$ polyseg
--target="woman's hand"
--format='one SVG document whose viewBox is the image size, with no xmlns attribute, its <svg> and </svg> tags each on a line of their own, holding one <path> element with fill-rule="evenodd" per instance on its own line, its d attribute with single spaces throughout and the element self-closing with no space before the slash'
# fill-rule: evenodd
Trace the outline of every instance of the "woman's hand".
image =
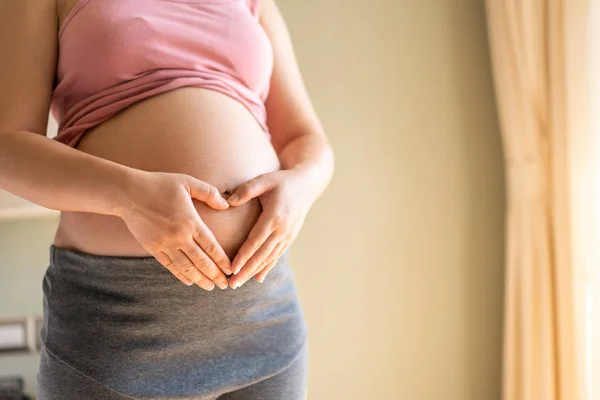
<svg viewBox="0 0 600 400">
<path fill-rule="evenodd" d="M 227 209 L 229 205 L 216 188 L 189 175 L 177 173 L 139 171 L 131 187 L 127 188 L 127 204 L 123 205 L 119 214 L 133 235 L 143 248 L 153 256 L 174 275 L 188 286 L 194 283 L 206 290 L 213 290 L 216 283 L 222 290 L 228 287 L 228 281 L 225 274 L 231 274 L 230 260 L 212 233 L 203 222 L 194 206 L 192 198 L 198 200 L 217 210 Z"/>
<path fill-rule="evenodd" d="M 269 272 L 275 265 L 277 261 L 297 236 L 307 214 L 315 199 L 305 184 L 305 174 L 299 170 L 293 169 L 287 169 L 261 175 L 241 185 L 228 199 L 229 204 L 233 206 L 239 206 L 258 196 L 263 209 L 262 213 L 242 246 L 232 261 L 232 269 L 234 274 L 229 281 L 231 287 L 235 289 L 240 286 L 256 274 L 256 280 L 262 283 Z"/>
</svg>

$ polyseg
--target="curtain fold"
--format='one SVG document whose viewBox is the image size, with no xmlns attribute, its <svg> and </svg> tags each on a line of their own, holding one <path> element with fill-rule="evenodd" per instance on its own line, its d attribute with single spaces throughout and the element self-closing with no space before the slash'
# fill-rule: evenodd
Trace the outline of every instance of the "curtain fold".
<svg viewBox="0 0 600 400">
<path fill-rule="evenodd" d="M 588 161 L 596 157 L 588 150 L 595 137 L 590 127 L 588 83 L 589 62 L 588 29 L 588 0 L 486 0 L 486 7 L 492 66 L 505 159 L 507 187 L 506 240 L 506 281 L 504 329 L 503 400 L 585 400 L 584 292 L 587 248 L 582 245 L 587 227 L 583 216 L 592 211 L 588 190 L 591 184 Z"/>
</svg>

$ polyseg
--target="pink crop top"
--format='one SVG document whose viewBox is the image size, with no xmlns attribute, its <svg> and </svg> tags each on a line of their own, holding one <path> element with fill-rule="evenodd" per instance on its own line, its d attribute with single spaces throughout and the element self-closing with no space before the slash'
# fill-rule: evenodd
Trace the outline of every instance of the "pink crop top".
<svg viewBox="0 0 600 400">
<path fill-rule="evenodd" d="M 59 51 L 57 70 L 51 106 L 51 111 L 60 126 L 55 140 L 74 147 L 87 129 L 94 127 L 135 102 L 169 90 L 185 86 L 193 86 L 216 90 L 236 99 L 250 111 L 270 139 L 266 121 L 265 101 L 268 94 L 273 64 L 273 53 L 270 40 L 258 21 L 257 13 L 260 0 L 80 0 L 68 14 L 58 31 Z"/>
</svg>

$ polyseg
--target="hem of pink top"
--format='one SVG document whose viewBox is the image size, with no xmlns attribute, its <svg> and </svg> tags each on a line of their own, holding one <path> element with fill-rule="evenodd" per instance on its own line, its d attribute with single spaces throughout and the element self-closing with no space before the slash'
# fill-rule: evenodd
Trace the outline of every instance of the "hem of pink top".
<svg viewBox="0 0 600 400">
<path fill-rule="evenodd" d="M 264 121 L 257 117 L 251 108 L 227 91 L 214 86 L 204 86 L 201 84 L 188 84 L 180 86 L 178 85 L 173 86 L 167 85 L 168 89 L 163 89 L 153 90 L 154 93 L 150 96 L 141 96 L 137 95 L 127 100 L 131 102 L 125 107 L 116 111 L 108 113 L 97 120 L 80 124 L 75 123 L 67 128 L 59 130 L 53 139 L 74 148 L 86 132 L 88 130 L 100 124 L 109 119 L 117 113 L 130 106 L 136 103 L 158 94 L 184 87 L 197 87 L 218 92 L 231 98 L 236 101 L 247 109 L 253 117 L 267 137 L 269 141 L 272 141 L 272 135 L 266 121 Z M 69 130 L 76 130 L 75 134 L 70 133 L 64 134 Z"/>
</svg>

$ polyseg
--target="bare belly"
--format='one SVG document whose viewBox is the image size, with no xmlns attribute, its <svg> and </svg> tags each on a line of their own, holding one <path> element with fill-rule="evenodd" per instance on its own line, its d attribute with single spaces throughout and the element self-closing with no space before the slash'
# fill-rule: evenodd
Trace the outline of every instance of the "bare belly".
<svg viewBox="0 0 600 400">
<path fill-rule="evenodd" d="M 185 87 L 164 93 L 134 104 L 109 120 L 88 131 L 76 146 L 79 150 L 135 168 L 146 170 L 185 173 L 216 186 L 221 192 L 234 190 L 240 184 L 261 174 L 277 170 L 280 166 L 277 156 L 268 138 L 250 112 L 236 100 L 215 91 L 191 87 Z M 96 254 L 107 255 L 148 256 L 120 218 L 101 214 L 62 211 L 53 245 Z M 261 212 L 261 206 L 256 198 L 247 204 L 222 211 L 215 211 L 201 203 L 195 202 L 198 213 L 231 258 L 242 244 Z"/>
</svg>

